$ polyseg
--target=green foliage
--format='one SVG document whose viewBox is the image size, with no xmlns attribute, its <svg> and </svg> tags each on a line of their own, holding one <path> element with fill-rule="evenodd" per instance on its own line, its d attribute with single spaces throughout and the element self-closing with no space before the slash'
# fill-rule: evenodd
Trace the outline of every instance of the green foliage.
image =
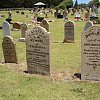
<svg viewBox="0 0 100 100">
<path fill-rule="evenodd" d="M 98 18 L 97 21 L 98 24 L 100 24 L 100 18 Z"/>
<path fill-rule="evenodd" d="M 90 1 L 88 4 L 89 8 L 90 7 L 94 6 L 92 5 L 99 6 L 99 0 L 92 0 L 94 1 Z"/>
<path fill-rule="evenodd" d="M 12 8 L 13 7 L 15 8 L 18 7 L 16 8 L 20 7 L 24 7 L 33 8 L 35 3 L 40 2 L 40 0 L 0 0 L 0 8 Z M 48 7 L 55 6 L 59 5 L 63 0 L 41 0 L 41 2 L 45 3 Z"/>
<path fill-rule="evenodd" d="M 63 3 L 60 3 L 58 7 L 61 9 L 65 9 L 66 7 L 67 6 Z"/>
<path fill-rule="evenodd" d="M 58 7 L 62 9 L 69 8 L 71 8 L 73 5 L 73 1 L 71 0 L 65 0 L 59 4 Z"/>
<path fill-rule="evenodd" d="M 78 1 L 76 0 L 75 3 L 74 8 L 78 8 Z"/>
<path fill-rule="evenodd" d="M 86 4 L 82 3 L 80 5 L 79 3 L 79 8 L 85 8 L 86 6 Z"/>
</svg>

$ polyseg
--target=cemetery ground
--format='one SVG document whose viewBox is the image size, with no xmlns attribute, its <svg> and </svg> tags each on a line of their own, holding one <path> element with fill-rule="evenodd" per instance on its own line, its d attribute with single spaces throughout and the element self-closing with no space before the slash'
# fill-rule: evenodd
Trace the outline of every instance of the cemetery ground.
<svg viewBox="0 0 100 100">
<path fill-rule="evenodd" d="M 75 22 L 75 43 L 63 43 L 64 35 L 64 20 L 62 19 L 57 19 L 52 16 L 54 15 L 47 15 L 50 16 L 46 19 L 48 20 L 52 18 L 53 22 L 49 22 L 50 26 L 51 44 L 50 52 L 51 50 L 51 75 L 49 76 L 42 75 L 30 74 L 27 73 L 26 56 L 26 46 L 25 42 L 19 42 L 18 40 L 21 36 L 20 31 L 11 31 L 11 35 L 16 43 L 16 48 L 18 59 L 18 64 L 5 64 L 4 61 L 2 49 L 2 45 L 3 33 L 1 29 L 0 32 L 0 100 L 100 100 L 100 83 L 96 81 L 86 81 L 80 80 L 81 66 L 81 35 L 84 29 L 85 22 L 83 20 L 77 21 L 73 18 L 75 17 L 69 15 L 69 20 L 71 20 Z M 31 18 L 26 18 L 26 14 L 32 15 L 28 12 L 30 11 L 25 11 L 25 15 L 18 14 L 14 11 L 12 11 L 13 22 L 25 22 L 33 25 L 31 25 L 27 28 L 30 29 L 35 25 L 30 22 Z M 6 16 L 5 18 L 0 18 L 0 25 L 1 27 L 2 23 L 8 15 L 6 11 L 2 11 L 4 12 L 0 12 Z"/>
</svg>

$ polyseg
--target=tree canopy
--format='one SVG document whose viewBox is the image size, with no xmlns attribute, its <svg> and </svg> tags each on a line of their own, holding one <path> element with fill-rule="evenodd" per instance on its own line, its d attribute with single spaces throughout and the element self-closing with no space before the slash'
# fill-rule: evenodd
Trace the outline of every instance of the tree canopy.
<svg viewBox="0 0 100 100">
<path fill-rule="evenodd" d="M 0 0 L 0 8 L 14 8 L 25 7 L 30 8 L 34 7 L 34 4 L 41 1 L 42 2 L 46 4 L 48 8 L 49 7 L 54 6 L 58 6 L 61 2 L 65 2 L 66 1 L 70 7 L 69 1 L 70 3 L 70 1 L 73 2 L 72 0 Z"/>
</svg>

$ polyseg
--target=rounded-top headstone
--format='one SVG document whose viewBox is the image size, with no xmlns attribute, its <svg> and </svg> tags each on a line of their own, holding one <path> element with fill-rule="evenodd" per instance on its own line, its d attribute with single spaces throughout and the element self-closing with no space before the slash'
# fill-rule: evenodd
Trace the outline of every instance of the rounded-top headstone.
<svg viewBox="0 0 100 100">
<path fill-rule="evenodd" d="M 42 74 L 50 75 L 50 37 L 48 33 L 45 28 L 41 27 L 42 26 L 39 26 L 35 27 L 30 31 L 25 32 L 27 33 L 26 36 L 26 55 L 28 70 L 29 73 Z"/>
<path fill-rule="evenodd" d="M 64 42 L 74 43 L 72 42 L 74 42 L 74 22 L 72 21 L 67 21 L 64 26 Z"/>
<path fill-rule="evenodd" d="M 92 26 L 93 26 L 93 22 L 89 21 L 85 24 L 84 31 L 87 31 L 88 28 Z"/>
<path fill-rule="evenodd" d="M 82 40 L 81 44 L 82 42 L 81 57 L 81 79 L 86 80 L 99 80 L 100 82 L 100 27 L 98 26 L 93 26 L 89 28 L 88 28 L 86 32 L 85 30 L 83 34 L 82 35 Z"/>
<path fill-rule="evenodd" d="M 2 24 L 2 27 L 4 36 L 10 36 L 11 35 L 10 24 L 6 21 L 5 20 Z"/>
<path fill-rule="evenodd" d="M 41 26 L 47 30 L 49 33 L 49 24 L 47 20 L 43 19 L 41 23 L 40 22 L 40 26 Z"/>
<path fill-rule="evenodd" d="M 9 36 L 5 36 L 3 39 L 2 45 L 3 51 L 5 62 L 6 63 L 17 63 L 17 57 L 16 52 L 15 43 L 13 42 L 13 38 Z"/>
<path fill-rule="evenodd" d="M 21 24 L 21 37 L 24 38 L 25 38 L 25 34 L 27 34 L 25 32 L 27 31 L 28 27 L 26 23 L 22 23 L 24 24 Z"/>
</svg>

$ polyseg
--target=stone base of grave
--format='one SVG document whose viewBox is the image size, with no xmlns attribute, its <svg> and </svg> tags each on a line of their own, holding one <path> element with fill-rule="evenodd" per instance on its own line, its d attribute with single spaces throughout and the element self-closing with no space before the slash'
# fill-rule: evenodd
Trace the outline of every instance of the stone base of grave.
<svg viewBox="0 0 100 100">
<path fill-rule="evenodd" d="M 12 28 L 12 31 L 19 31 L 19 29 Z"/>
<path fill-rule="evenodd" d="M 26 39 L 24 38 L 20 38 L 19 41 L 22 42 L 26 42 Z"/>
<path fill-rule="evenodd" d="M 64 40 L 63 43 L 74 43 L 76 41 L 68 40 Z"/>
<path fill-rule="evenodd" d="M 31 74 L 35 74 L 44 75 L 48 75 L 49 77 L 50 73 L 49 71 L 36 71 L 35 69 L 35 71 L 28 69 L 28 73 Z"/>
</svg>

